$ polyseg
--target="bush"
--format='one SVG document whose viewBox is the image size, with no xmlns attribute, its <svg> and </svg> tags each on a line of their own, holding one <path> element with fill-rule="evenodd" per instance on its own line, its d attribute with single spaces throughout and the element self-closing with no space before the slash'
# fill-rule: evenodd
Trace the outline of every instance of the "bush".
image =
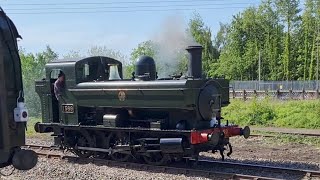
<svg viewBox="0 0 320 180">
<path fill-rule="evenodd" d="M 41 120 L 42 119 L 38 118 L 31 117 L 28 122 L 27 127 L 26 136 L 28 137 L 32 137 L 36 135 L 38 134 L 35 132 L 34 126 L 37 122 L 41 122 Z"/>
<path fill-rule="evenodd" d="M 304 128 L 320 128 L 320 100 L 300 101 L 286 101 L 282 102 L 278 101 L 271 101 L 267 99 L 261 100 L 254 99 L 249 101 L 236 100 L 232 100 L 230 105 L 222 109 L 224 117 L 234 124 L 245 125 L 270 126 L 281 127 Z"/>
</svg>

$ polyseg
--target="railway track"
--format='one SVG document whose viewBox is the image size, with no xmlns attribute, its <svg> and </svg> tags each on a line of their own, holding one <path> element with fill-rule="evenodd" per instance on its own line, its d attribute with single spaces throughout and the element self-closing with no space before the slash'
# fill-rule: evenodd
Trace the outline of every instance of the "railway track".
<svg viewBox="0 0 320 180">
<path fill-rule="evenodd" d="M 204 177 L 214 178 L 229 179 L 244 179 L 267 180 L 271 180 L 279 178 L 268 177 L 257 175 L 259 176 L 245 174 L 231 173 L 222 172 L 216 169 L 230 168 L 228 169 L 244 169 L 244 173 L 248 170 L 259 172 L 262 171 L 273 173 L 292 173 L 298 175 L 301 177 L 306 177 L 311 178 L 315 177 L 320 178 L 320 171 L 313 171 L 309 170 L 288 168 L 268 166 L 261 165 L 240 163 L 236 162 L 216 161 L 200 160 L 197 162 L 191 159 L 188 162 L 197 163 L 197 167 L 186 167 L 185 164 L 165 166 L 157 166 L 151 165 L 132 162 L 121 162 L 103 159 L 93 158 L 89 158 L 83 159 L 76 156 L 68 155 L 63 154 L 62 151 L 49 146 L 27 145 L 22 148 L 27 149 L 31 149 L 35 151 L 38 155 L 48 158 L 56 158 L 70 162 L 75 163 L 83 162 L 88 163 L 96 163 L 111 166 L 115 166 L 143 170 L 158 170 L 162 172 L 170 172 L 196 175 Z"/>
<path fill-rule="evenodd" d="M 258 134 L 259 133 L 250 135 L 252 137 L 276 137 L 280 135 L 289 135 L 300 136 L 315 137 L 320 137 L 320 134 L 315 134 L 299 133 L 290 133 L 283 132 L 279 133 L 276 133 L 279 135 L 274 135 Z M 276 132 L 271 132 L 274 133 Z"/>
<path fill-rule="evenodd" d="M 288 172 L 292 173 L 299 174 L 303 175 L 307 177 L 313 177 L 320 178 L 320 171 L 316 171 L 301 169 L 289 168 L 283 167 L 265 166 L 266 165 L 251 164 L 235 162 L 217 161 L 209 160 L 211 161 L 206 160 L 203 160 L 199 161 L 200 164 L 206 166 L 212 166 L 215 164 L 219 166 L 221 168 L 241 168 L 250 169 L 254 171 L 267 171 L 273 173 L 277 172 L 278 173 L 288 173 Z"/>
<path fill-rule="evenodd" d="M 250 134 L 251 137 L 276 137 L 280 135 L 289 135 L 300 136 L 315 137 L 320 137 L 320 132 L 319 134 L 309 133 L 303 133 L 289 132 L 291 133 L 287 132 L 274 132 L 264 131 L 264 133 L 272 133 L 270 134 L 262 134 L 256 133 L 254 134 Z"/>
<path fill-rule="evenodd" d="M 252 136 L 260 136 L 271 137 L 275 137 L 281 135 L 295 135 L 311 137 L 320 137 L 320 130 L 314 129 L 316 130 L 312 130 L 294 129 L 287 129 L 269 128 L 257 128 L 253 127 L 252 130 L 257 132 L 255 132 L 255 134 L 250 135 Z M 270 133 L 268 134 L 266 136 L 266 133 Z M 263 134 L 258 134 L 261 133 L 262 133 L 263 131 Z"/>
</svg>

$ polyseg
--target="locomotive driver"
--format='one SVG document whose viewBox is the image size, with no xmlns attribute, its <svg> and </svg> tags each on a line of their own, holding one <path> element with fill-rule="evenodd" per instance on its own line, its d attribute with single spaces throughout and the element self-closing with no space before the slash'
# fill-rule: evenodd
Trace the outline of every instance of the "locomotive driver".
<svg viewBox="0 0 320 180">
<path fill-rule="evenodd" d="M 55 81 L 54 86 L 54 91 L 56 98 L 59 102 L 60 99 L 61 94 L 62 96 L 62 92 L 64 88 L 65 82 L 65 75 L 61 70 L 58 76 L 58 79 Z"/>
</svg>

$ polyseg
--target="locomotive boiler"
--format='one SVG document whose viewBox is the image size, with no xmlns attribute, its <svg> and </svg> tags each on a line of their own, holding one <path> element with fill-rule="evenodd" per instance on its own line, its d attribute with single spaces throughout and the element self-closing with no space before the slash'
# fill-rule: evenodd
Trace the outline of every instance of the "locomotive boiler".
<svg viewBox="0 0 320 180">
<path fill-rule="evenodd" d="M 52 132 L 55 139 L 55 144 L 68 149 L 83 157 L 95 156 L 104 157 L 110 157 L 115 160 L 126 161 L 133 157 L 141 159 L 150 164 L 163 164 L 175 158 L 182 157 L 188 158 L 197 157 L 200 151 L 220 151 L 221 156 L 227 145 L 231 149 L 229 137 L 242 135 L 247 139 L 250 133 L 249 127 L 241 128 L 235 125 L 222 125 L 221 108 L 229 104 L 229 81 L 225 79 L 205 79 L 202 74 L 202 46 L 190 46 L 186 49 L 189 53 L 188 73 L 183 76 L 173 76 L 169 78 L 158 78 L 154 58 L 142 55 L 136 63 L 134 72 L 131 79 L 124 79 L 122 72 L 122 63 L 112 58 L 99 56 L 80 59 L 62 60 L 57 60 L 46 65 L 46 78 L 36 82 L 36 90 L 41 99 L 43 120 L 35 125 L 36 131 L 41 133 Z M 53 84 L 62 71 L 65 75 L 65 88 L 59 102 L 55 97 L 53 91 Z"/>
</svg>

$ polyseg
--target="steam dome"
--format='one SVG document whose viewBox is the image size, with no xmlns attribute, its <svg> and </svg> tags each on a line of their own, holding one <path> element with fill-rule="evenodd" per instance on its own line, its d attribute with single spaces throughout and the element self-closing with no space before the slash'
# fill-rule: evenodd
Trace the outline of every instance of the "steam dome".
<svg viewBox="0 0 320 180">
<path fill-rule="evenodd" d="M 140 56 L 140 57 L 136 63 L 135 68 L 135 74 L 139 79 L 146 80 L 156 80 L 156 67 L 155 62 L 153 58 L 148 56 Z"/>
</svg>

